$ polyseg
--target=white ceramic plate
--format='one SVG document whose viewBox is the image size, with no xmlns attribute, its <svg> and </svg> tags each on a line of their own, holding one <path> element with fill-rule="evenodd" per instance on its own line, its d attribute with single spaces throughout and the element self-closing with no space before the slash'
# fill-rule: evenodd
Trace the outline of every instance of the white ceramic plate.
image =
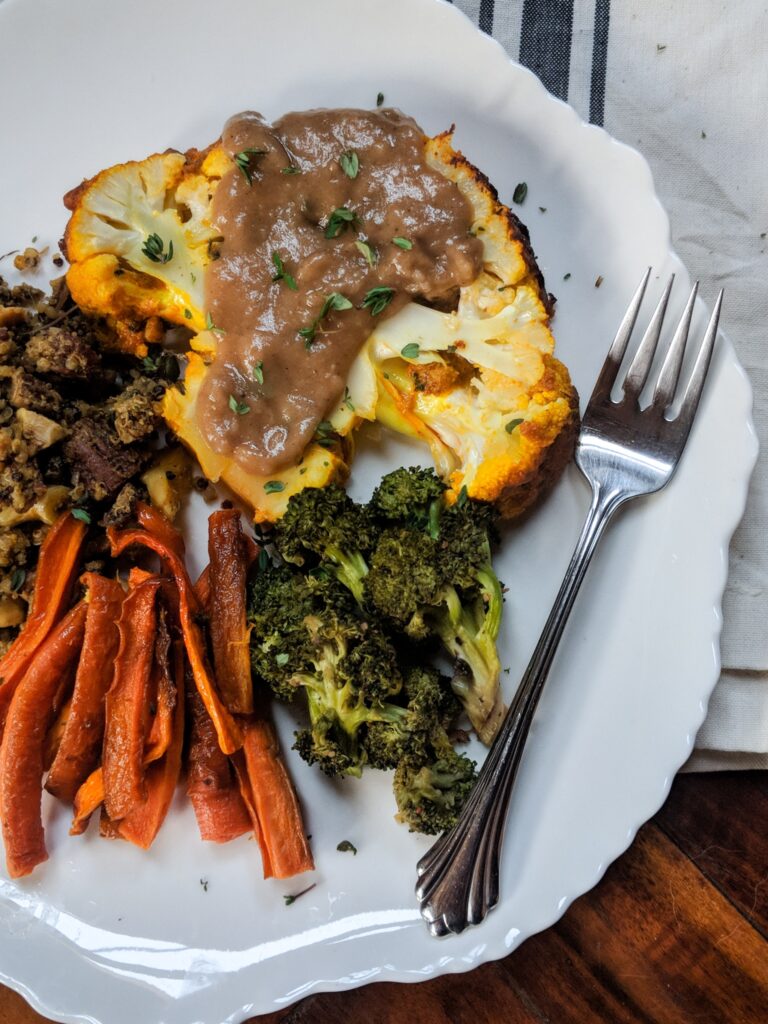
<svg viewBox="0 0 768 1024">
<path fill-rule="evenodd" d="M 317 859 L 316 888 L 289 908 L 282 898 L 308 882 L 263 882 L 256 846 L 243 839 L 222 848 L 199 842 L 192 813 L 180 798 L 150 853 L 90 836 L 70 840 L 63 810 L 45 803 L 51 860 L 23 883 L 0 880 L 0 976 L 42 1012 L 59 1020 L 108 1024 L 232 1024 L 318 991 L 349 988 L 377 980 L 417 981 L 500 957 L 557 919 L 575 897 L 589 889 L 660 805 L 691 747 L 719 669 L 720 600 L 725 580 L 728 541 L 743 509 L 747 482 L 756 454 L 749 385 L 729 343 L 721 338 L 710 381 L 682 468 L 668 491 L 628 511 L 606 539 L 580 599 L 535 723 L 513 804 L 502 870 L 502 903 L 482 927 L 441 941 L 429 938 L 413 899 L 414 865 L 428 843 L 395 824 L 387 776 L 334 785 L 291 757 Z M 560 297 L 555 325 L 558 351 L 586 396 L 620 315 L 645 266 L 678 273 L 681 297 L 688 277 L 670 248 L 668 223 L 643 158 L 579 119 L 449 5 L 432 0 L 144 1 L 107 5 L 97 0 L 4 0 L 0 5 L 0 117 L 4 140 L 0 174 L 0 253 L 31 241 L 54 244 L 64 224 L 62 192 L 101 168 L 162 149 L 204 144 L 216 137 L 226 116 L 248 106 L 270 115 L 308 106 L 372 106 L 379 90 L 433 133 L 455 121 L 457 144 L 489 175 L 507 202 L 519 180 L 530 186 L 522 209 L 550 289 Z M 498 564 L 509 589 L 502 648 L 510 684 L 520 675 L 556 591 L 589 498 L 574 470 L 529 524 L 510 532 Z M 355 464 L 352 488 L 365 495 L 380 472 L 419 453 L 383 436 L 369 440 Z M 197 553 L 205 551 L 202 508 L 189 516 Z M 342 838 L 358 846 L 357 857 L 335 851 Z M 291 718 L 281 715 L 284 738 L 290 743 Z"/>
</svg>

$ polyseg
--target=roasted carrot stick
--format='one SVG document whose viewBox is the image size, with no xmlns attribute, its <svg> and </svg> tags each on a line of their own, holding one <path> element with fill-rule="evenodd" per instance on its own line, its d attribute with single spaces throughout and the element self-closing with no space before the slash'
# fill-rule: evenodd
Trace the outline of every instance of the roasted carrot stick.
<svg viewBox="0 0 768 1024">
<path fill-rule="evenodd" d="M 200 607 L 185 568 L 180 558 L 155 536 L 143 530 L 127 530 L 122 532 L 109 528 L 107 532 L 113 555 L 117 556 L 134 544 L 145 546 L 159 555 L 175 580 L 179 595 L 179 607 L 181 624 L 185 645 L 197 688 L 215 726 L 220 746 L 225 753 L 232 753 L 242 745 L 243 739 L 241 727 L 222 702 L 218 694 L 206 661 L 204 640 L 199 626 L 194 617 Z"/>
<path fill-rule="evenodd" d="M 223 701 L 230 711 L 246 715 L 253 711 L 253 696 L 246 611 L 247 558 L 239 510 L 223 509 L 209 516 L 209 534 L 208 547 L 210 570 L 210 588 L 215 597 L 210 606 L 209 625 L 215 676 Z"/>
<path fill-rule="evenodd" d="M 86 532 L 86 525 L 69 513 L 58 518 L 47 535 L 40 549 L 30 614 L 20 634 L 0 662 L 0 727 L 5 718 L 15 689 L 40 645 L 63 615 L 69 601 L 77 572 L 79 558 Z"/>
<path fill-rule="evenodd" d="M 54 702 L 67 675 L 74 674 L 75 660 L 82 644 L 86 617 L 86 604 L 80 601 L 59 623 L 41 644 L 17 688 L 9 708 L 0 753 L 0 809 L 8 873 L 14 878 L 29 874 L 35 866 L 47 859 L 41 810 L 44 746 L 47 731 L 54 714 Z"/>
<path fill-rule="evenodd" d="M 160 540 L 182 560 L 185 554 L 185 543 L 181 532 L 158 510 L 142 502 L 138 502 L 136 507 L 138 521 L 141 526 Z"/>
<path fill-rule="evenodd" d="M 255 814 L 259 828 L 255 830 L 261 846 L 265 877 L 287 878 L 315 868 L 305 833 L 297 796 L 282 759 L 274 726 L 266 717 L 266 709 L 258 709 L 259 713 L 246 726 L 243 749 L 240 755 L 245 768 L 245 781 L 242 777 L 243 764 L 240 765 L 241 784 L 246 783 L 250 796 L 245 802 L 251 812 Z"/>
<path fill-rule="evenodd" d="M 251 830 L 251 820 L 242 799 L 229 759 L 220 749 L 213 724 L 193 683 L 188 688 L 188 702 L 190 725 L 190 741 L 188 751 L 187 793 L 194 809 L 201 839 L 219 843 L 227 842 Z"/>
<path fill-rule="evenodd" d="M 151 688 L 151 704 L 148 710 L 150 714 L 147 731 L 147 740 L 145 746 L 145 765 L 154 762 L 164 755 L 172 741 L 174 722 L 174 713 L 177 701 L 176 682 L 172 677 L 170 660 L 171 638 L 167 623 L 167 614 L 161 602 L 158 606 L 158 627 L 156 636 Z"/>
<path fill-rule="evenodd" d="M 125 597 L 118 626 L 120 639 L 112 684 L 106 695 L 103 765 L 105 803 L 109 817 L 117 822 L 145 797 L 144 773 L 145 711 L 152 667 L 157 619 L 157 594 L 160 583 L 158 578 L 141 583 Z"/>
<path fill-rule="evenodd" d="M 118 622 L 125 593 L 117 581 L 94 573 L 87 573 L 81 578 L 87 589 L 87 612 L 84 638 L 73 691 L 70 711 L 56 756 L 46 782 L 46 789 L 55 796 L 67 802 L 73 801 L 78 788 L 99 763 L 104 732 L 105 696 L 113 680 L 114 665 L 119 643 Z"/>
<path fill-rule="evenodd" d="M 168 812 L 180 774 L 182 749 L 184 737 L 184 650 L 182 642 L 175 642 L 173 654 L 173 670 L 175 681 L 175 709 L 173 721 L 171 743 L 161 758 L 150 765 L 146 775 L 146 798 L 116 824 L 121 837 L 147 850 L 156 836 Z"/>
<path fill-rule="evenodd" d="M 59 750 L 71 711 L 71 696 L 56 714 L 53 723 L 49 728 L 45 740 L 43 758 L 44 771 L 48 771 L 53 763 Z"/>
</svg>

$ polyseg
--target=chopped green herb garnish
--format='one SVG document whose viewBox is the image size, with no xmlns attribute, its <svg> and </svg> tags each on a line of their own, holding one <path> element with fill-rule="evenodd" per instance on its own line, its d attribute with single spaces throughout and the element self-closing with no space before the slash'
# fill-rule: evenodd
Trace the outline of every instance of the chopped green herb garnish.
<svg viewBox="0 0 768 1024">
<path fill-rule="evenodd" d="M 376 104 L 377 107 L 381 107 L 383 105 L 384 99 L 384 94 L 381 92 L 377 93 Z"/>
<path fill-rule="evenodd" d="M 158 365 L 156 361 L 149 356 L 145 356 L 142 360 L 142 367 L 145 371 L 150 372 L 157 370 Z"/>
<path fill-rule="evenodd" d="M 288 653 L 281 653 L 276 654 L 275 660 L 278 666 L 283 666 L 287 664 L 290 657 Z"/>
<path fill-rule="evenodd" d="M 355 412 L 355 407 L 351 399 L 349 389 L 348 387 L 345 387 L 344 395 L 343 400 L 343 405 L 347 407 L 351 411 Z"/>
<path fill-rule="evenodd" d="M 523 203 L 527 195 L 528 187 L 526 182 L 519 182 L 515 188 L 513 194 L 513 202 L 519 204 Z"/>
<path fill-rule="evenodd" d="M 153 233 L 148 236 L 141 251 L 149 260 L 155 263 L 165 264 L 169 262 L 173 257 L 174 250 L 172 241 L 169 242 L 167 252 L 164 251 L 165 244 L 158 234 Z"/>
<path fill-rule="evenodd" d="M 281 169 L 281 173 L 285 175 L 297 175 L 301 173 L 301 169 L 297 166 L 293 164 L 289 164 L 289 165 Z"/>
<path fill-rule="evenodd" d="M 352 303 L 346 296 L 338 292 L 333 292 L 327 296 L 321 309 L 320 318 L 324 318 L 332 310 L 348 310 L 354 307 Z"/>
<path fill-rule="evenodd" d="M 571 277 L 571 273 L 569 272 L 564 275 L 563 280 L 566 281 L 570 279 Z"/>
<path fill-rule="evenodd" d="M 270 559 L 266 549 L 262 547 L 259 553 L 257 566 L 258 572 L 264 572 L 270 566 Z"/>
<path fill-rule="evenodd" d="M 341 156 L 339 160 L 339 164 L 343 172 L 351 179 L 357 178 L 359 170 L 359 158 L 357 152 L 353 150 L 346 150 Z"/>
<path fill-rule="evenodd" d="M 205 324 L 206 330 L 221 334 L 225 333 L 223 330 L 215 325 L 211 314 L 209 311 L 206 315 L 206 319 Z"/>
<path fill-rule="evenodd" d="M 240 416 L 244 415 L 250 412 L 250 406 L 245 403 L 239 401 L 235 396 L 230 394 L 228 401 L 229 408 L 235 413 Z"/>
<path fill-rule="evenodd" d="M 355 243 L 357 248 L 366 259 L 371 268 L 375 267 L 376 259 L 374 251 L 368 243 L 358 239 Z"/>
<path fill-rule="evenodd" d="M 77 519 L 88 525 L 91 524 L 92 520 L 90 515 L 85 509 L 81 508 L 72 508 L 72 515 Z"/>
<path fill-rule="evenodd" d="M 265 155 L 268 151 L 264 149 L 252 148 L 248 148 L 235 154 L 234 160 L 237 167 L 243 175 L 249 185 L 252 185 L 253 173 L 253 166 L 252 159 L 253 157 Z"/>
<path fill-rule="evenodd" d="M 338 436 L 336 431 L 331 422 L 326 419 L 317 424 L 315 439 L 321 447 L 329 448 L 334 446 Z"/>
<path fill-rule="evenodd" d="M 325 231 L 325 237 L 329 239 L 336 238 L 347 227 L 353 224 L 358 220 L 357 214 L 353 211 L 345 207 L 334 209 L 328 220 Z"/>
<path fill-rule="evenodd" d="M 18 592 L 23 585 L 26 579 L 26 571 L 18 567 L 14 572 L 11 578 L 10 584 L 12 592 Z"/>
<path fill-rule="evenodd" d="M 413 242 L 405 237 L 397 236 L 392 239 L 393 244 L 404 250 L 408 251 L 413 248 Z"/>
<path fill-rule="evenodd" d="M 313 884 L 296 894 L 290 895 L 285 893 L 283 896 L 286 906 L 290 906 L 299 898 L 316 887 L 317 882 Z"/>
<path fill-rule="evenodd" d="M 599 275 L 596 279 L 594 285 L 595 288 L 599 288 L 602 284 L 604 279 L 602 275 Z"/>
<path fill-rule="evenodd" d="M 185 308 L 184 311 L 184 317 L 187 319 L 192 319 L 192 313 L 189 309 Z"/>
<path fill-rule="evenodd" d="M 525 421 L 521 418 L 517 418 L 510 421 L 505 425 L 505 429 L 507 433 L 511 434 L 514 429 Z"/>
<path fill-rule="evenodd" d="M 306 348 L 310 348 L 321 325 L 322 320 L 333 310 L 342 311 L 353 308 L 352 302 L 340 292 L 333 292 L 326 297 L 318 315 L 310 326 L 298 329 L 298 334 L 304 339 Z"/>
<path fill-rule="evenodd" d="M 458 495 L 456 504 L 460 508 L 465 507 L 468 501 L 468 493 L 466 485 L 463 485 Z"/>
<path fill-rule="evenodd" d="M 265 494 L 282 492 L 285 488 L 285 482 L 278 480 L 272 480 L 266 482 L 264 485 Z"/>
<path fill-rule="evenodd" d="M 258 383 L 263 385 L 264 381 L 263 361 L 258 361 L 254 366 L 252 370 L 252 374 L 254 378 Z"/>
<path fill-rule="evenodd" d="M 361 307 L 370 309 L 371 316 L 377 316 L 389 305 L 392 300 L 394 293 L 394 289 L 390 287 L 382 286 L 369 290 L 363 300 Z"/>
<path fill-rule="evenodd" d="M 547 208 L 542 206 L 539 206 L 539 210 L 541 213 L 545 213 L 547 212 Z"/>
<path fill-rule="evenodd" d="M 340 852 L 351 852 L 355 855 L 358 853 L 357 848 L 348 840 L 343 840 L 338 844 L 336 849 Z"/>
<path fill-rule="evenodd" d="M 276 251 L 272 253 L 271 259 L 275 267 L 276 272 L 272 277 L 273 282 L 283 281 L 292 291 L 297 291 L 298 287 L 294 277 L 286 271 L 281 257 L 279 253 Z"/>
<path fill-rule="evenodd" d="M 420 352 L 420 348 L 419 343 L 413 342 L 405 345 L 401 350 L 401 354 L 403 358 L 413 360 L 419 358 Z"/>
</svg>

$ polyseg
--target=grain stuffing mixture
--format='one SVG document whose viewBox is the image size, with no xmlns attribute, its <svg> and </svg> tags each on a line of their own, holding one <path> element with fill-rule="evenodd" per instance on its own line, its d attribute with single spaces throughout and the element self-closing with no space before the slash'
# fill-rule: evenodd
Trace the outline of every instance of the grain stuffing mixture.
<svg viewBox="0 0 768 1024">
<path fill-rule="evenodd" d="M 11 287 L 0 277 L 0 654 L 6 649 L 26 617 L 39 545 L 58 514 L 68 508 L 85 521 L 118 526 L 131 514 L 136 500 L 152 490 L 154 499 L 173 517 L 180 495 L 189 483 L 192 468 L 180 448 L 159 449 L 165 440 L 160 405 L 166 390 L 179 376 L 178 360 L 169 352 L 139 358 L 117 352 L 105 322 L 85 317 L 71 299 L 64 277 L 53 282 L 50 295 L 26 284 Z M 99 550 L 93 550 L 93 562 L 99 561 Z"/>
</svg>

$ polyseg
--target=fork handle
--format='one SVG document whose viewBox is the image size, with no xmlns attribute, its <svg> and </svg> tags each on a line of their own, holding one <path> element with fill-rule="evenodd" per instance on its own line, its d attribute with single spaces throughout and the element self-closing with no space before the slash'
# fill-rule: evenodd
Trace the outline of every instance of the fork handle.
<svg viewBox="0 0 768 1024">
<path fill-rule="evenodd" d="M 442 836 L 419 861 L 416 893 L 422 913 L 434 935 L 462 932 L 468 925 L 480 923 L 497 903 L 499 895 L 499 860 L 511 793 L 532 721 L 555 654 L 576 597 L 602 533 L 614 513 L 630 495 L 594 482 L 592 502 L 564 579 L 525 673 L 471 794 L 454 828 Z"/>
</svg>

